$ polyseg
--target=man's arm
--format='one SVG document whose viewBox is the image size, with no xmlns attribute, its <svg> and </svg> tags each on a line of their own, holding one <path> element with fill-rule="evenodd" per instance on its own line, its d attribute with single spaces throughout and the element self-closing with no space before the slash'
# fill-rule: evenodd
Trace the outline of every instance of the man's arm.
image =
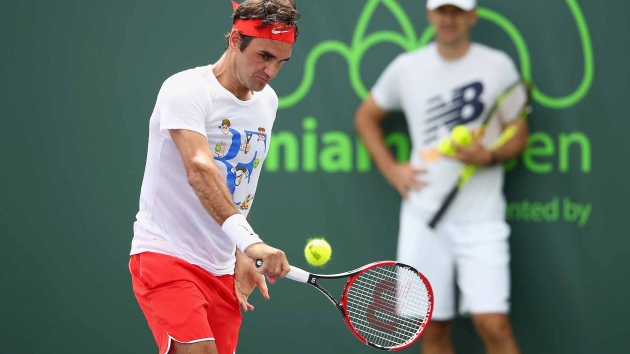
<svg viewBox="0 0 630 354">
<path fill-rule="evenodd" d="M 418 190 L 426 183 L 416 178 L 416 173 L 421 173 L 425 170 L 417 169 L 413 169 L 407 164 L 399 164 L 386 146 L 382 127 L 381 123 L 387 112 L 378 106 L 370 94 L 360 106 L 356 113 L 354 123 L 355 128 L 362 139 L 377 167 L 382 174 L 395 189 L 405 198 L 407 197 L 407 192 L 408 188 Z"/>
<path fill-rule="evenodd" d="M 528 123 L 526 119 L 518 119 L 507 125 L 505 129 L 512 125 L 517 127 L 516 134 L 503 145 L 493 152 L 486 149 L 474 138 L 473 143 L 466 147 L 458 146 L 453 143 L 458 152 L 454 157 L 466 164 L 474 164 L 480 166 L 487 166 L 492 164 L 504 162 L 521 155 L 528 145 L 529 131 Z"/>
<path fill-rule="evenodd" d="M 275 282 L 274 276 L 284 277 L 290 268 L 284 252 L 264 244 L 260 238 L 254 233 L 249 224 L 236 207 L 222 175 L 214 163 L 214 159 L 207 139 L 202 135 L 196 132 L 180 129 L 173 129 L 169 132 L 182 157 L 186 171 L 189 183 L 205 209 L 242 251 L 246 255 L 252 259 L 263 259 L 263 265 L 260 270 L 261 273 L 270 276 L 270 281 Z"/>
<path fill-rule="evenodd" d="M 359 107 L 355 115 L 354 126 L 368 150 L 378 169 L 383 173 L 397 163 L 392 154 L 387 147 L 385 143 L 383 131 L 381 124 L 387 112 L 379 107 L 370 94 L 362 103 Z"/>
<path fill-rule="evenodd" d="M 254 310 L 254 306 L 249 303 L 248 299 L 255 287 L 259 287 L 261 294 L 266 300 L 270 300 L 269 291 L 265 279 L 265 277 L 258 272 L 253 261 L 249 257 L 245 255 L 238 249 L 235 250 L 236 262 L 234 272 L 234 288 L 236 297 L 243 311 Z"/>
<path fill-rule="evenodd" d="M 219 170 L 214 163 L 214 159 L 210 147 L 206 138 L 201 134 L 187 130 L 170 130 L 170 134 L 182 157 L 186 171 L 189 183 L 205 209 L 219 225 L 223 225 L 226 220 L 239 212 L 234 204 L 230 193 L 223 177 Z"/>
<path fill-rule="evenodd" d="M 494 162 L 499 163 L 505 162 L 519 156 L 524 152 L 528 145 L 529 133 L 529 129 L 527 119 L 518 119 L 508 125 L 508 126 L 513 125 L 517 127 L 516 135 L 510 139 L 503 145 L 501 147 L 494 151 Z"/>
</svg>

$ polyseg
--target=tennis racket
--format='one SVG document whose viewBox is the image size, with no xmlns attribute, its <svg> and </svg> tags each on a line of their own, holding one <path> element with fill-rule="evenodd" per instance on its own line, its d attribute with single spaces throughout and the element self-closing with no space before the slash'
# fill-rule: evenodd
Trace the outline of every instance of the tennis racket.
<svg viewBox="0 0 630 354">
<path fill-rule="evenodd" d="M 524 81 L 519 80 L 502 93 L 497 99 L 495 103 L 478 132 L 478 139 L 480 139 L 480 143 L 490 151 L 495 151 L 515 136 L 518 131 L 518 126 L 511 125 L 502 131 L 502 124 L 492 124 L 496 119 L 517 117 L 521 119 L 526 118 L 531 111 L 531 97 L 529 85 Z M 456 183 L 430 221 L 429 226 L 434 229 L 449 207 L 462 187 L 468 182 L 478 169 L 477 165 L 467 164 L 463 168 Z"/>
<path fill-rule="evenodd" d="M 312 274 L 299 268 L 292 266 L 286 278 L 313 286 L 325 295 L 336 307 L 350 330 L 360 341 L 379 350 L 396 351 L 408 347 L 418 340 L 430 322 L 433 309 L 433 295 L 431 286 L 427 279 L 413 267 L 393 261 L 379 261 L 348 272 L 331 275 Z M 325 288 L 318 284 L 318 279 L 338 279 L 348 278 L 338 302 Z M 258 268 L 262 266 L 262 260 L 255 262 Z"/>
</svg>

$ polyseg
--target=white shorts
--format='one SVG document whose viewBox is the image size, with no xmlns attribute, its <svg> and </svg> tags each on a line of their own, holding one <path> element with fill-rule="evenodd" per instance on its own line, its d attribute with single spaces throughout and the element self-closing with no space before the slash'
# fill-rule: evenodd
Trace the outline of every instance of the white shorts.
<svg viewBox="0 0 630 354">
<path fill-rule="evenodd" d="M 510 226 L 505 221 L 441 221 L 434 230 L 429 228 L 427 219 L 416 214 L 403 204 L 401 211 L 397 256 L 398 261 L 412 266 L 426 276 L 432 287 L 434 294 L 434 304 L 433 319 L 439 321 L 450 320 L 456 318 L 455 301 L 456 284 L 460 292 L 460 301 L 459 314 L 464 315 L 487 313 L 509 313 L 510 285 L 509 263 L 510 259 L 508 238 L 510 233 Z"/>
</svg>

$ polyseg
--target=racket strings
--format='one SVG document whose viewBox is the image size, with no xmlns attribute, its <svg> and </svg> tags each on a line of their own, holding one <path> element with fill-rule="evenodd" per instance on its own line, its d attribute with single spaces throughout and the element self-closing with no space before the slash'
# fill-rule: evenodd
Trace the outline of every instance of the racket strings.
<svg viewBox="0 0 630 354">
<path fill-rule="evenodd" d="M 361 281 L 362 287 L 358 288 L 353 287 L 355 292 L 363 297 L 362 299 L 357 299 L 357 304 L 361 304 L 367 307 L 373 304 L 380 309 L 388 311 L 390 313 L 400 313 L 404 310 L 406 311 L 412 308 L 417 308 L 421 314 L 429 306 L 430 302 L 428 295 L 412 296 L 408 295 L 411 291 L 411 283 L 408 283 L 399 290 L 399 296 L 397 297 L 387 294 L 381 294 L 381 297 L 373 300 L 368 300 L 374 297 L 373 292 L 365 291 L 371 284 L 367 282 Z M 402 298 L 402 302 L 397 300 Z"/>
<path fill-rule="evenodd" d="M 522 117 L 529 104 L 529 90 L 524 82 L 519 81 L 511 86 L 511 87 L 498 97 L 484 124 L 484 130 L 485 132 L 481 138 L 483 145 L 488 148 L 499 139 L 505 124 L 513 119 Z"/>
<path fill-rule="evenodd" d="M 416 312 L 425 311 L 418 316 L 413 317 L 404 315 L 401 310 L 408 306 L 409 303 L 414 303 L 414 301 L 408 301 L 406 306 L 405 301 L 399 301 L 392 295 L 396 291 L 391 282 L 386 282 L 389 286 L 388 292 L 392 297 L 388 299 L 387 296 L 383 296 L 382 290 L 383 280 L 376 284 L 370 284 L 374 289 L 374 294 L 370 294 L 362 291 L 360 296 L 374 298 L 374 301 L 370 302 L 362 301 L 359 306 L 354 306 L 357 313 L 364 313 L 363 317 L 360 316 L 356 318 L 360 328 L 372 343 L 378 344 L 382 346 L 392 347 L 402 344 L 415 337 L 424 322 L 421 318 L 426 318 L 426 310 L 429 306 L 425 300 L 423 305 L 424 309 Z M 410 300 L 409 296 L 404 297 L 408 290 L 410 282 L 406 282 L 407 286 L 400 289 L 398 296 L 403 300 Z M 383 302 L 389 302 L 388 306 L 383 306 Z M 415 273 L 414 277 L 419 278 Z M 397 307 L 392 305 L 397 303 Z M 392 310 L 397 309 L 397 313 Z M 392 273 L 387 276 L 391 277 Z M 413 307 L 417 307 L 417 303 Z"/>
<path fill-rule="evenodd" d="M 414 308 L 418 308 L 421 310 L 415 312 L 422 313 L 415 317 L 409 316 L 410 318 L 404 317 L 404 314 L 400 320 L 401 310 L 392 303 L 396 303 L 396 299 L 391 300 L 391 303 L 386 303 L 387 300 L 379 300 L 377 299 L 372 302 L 366 301 L 360 301 L 352 305 L 357 312 L 360 311 L 367 312 L 371 307 L 378 310 L 367 314 L 366 319 L 357 319 L 360 321 L 362 320 L 364 325 L 366 324 L 371 326 L 391 333 L 397 329 L 398 323 L 402 321 L 406 326 L 398 329 L 399 331 L 411 336 L 415 335 L 415 331 L 409 331 L 408 328 L 415 328 L 417 325 L 417 318 L 421 318 L 426 312 L 423 313 L 424 309 L 427 309 L 429 305 L 428 301 L 421 302 L 420 304 L 414 304 Z M 361 296 L 367 297 L 372 295 L 368 293 L 362 292 Z M 395 315 L 397 310 L 399 314 Z"/>
<path fill-rule="evenodd" d="M 413 340 L 418 336 L 428 320 L 431 307 L 431 301 L 428 288 L 417 272 L 395 265 L 388 265 L 370 269 L 358 276 L 347 291 L 346 305 L 350 322 L 359 333 L 369 342 L 383 347 L 390 348 L 400 347 Z"/>
</svg>

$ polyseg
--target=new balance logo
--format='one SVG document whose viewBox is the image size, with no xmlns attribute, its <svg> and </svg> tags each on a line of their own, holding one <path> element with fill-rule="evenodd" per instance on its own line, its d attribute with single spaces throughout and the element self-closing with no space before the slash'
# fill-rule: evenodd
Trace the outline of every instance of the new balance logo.
<svg viewBox="0 0 630 354">
<path fill-rule="evenodd" d="M 449 132 L 455 125 L 465 124 L 479 118 L 484 109 L 484 103 L 479 99 L 484 89 L 483 84 L 479 82 L 475 82 L 454 90 L 451 102 L 446 102 L 439 96 L 431 98 L 428 102 L 429 109 L 426 111 L 429 117 L 426 121 L 428 127 L 425 132 L 427 137 L 424 143 L 428 145 L 438 139 L 438 129 L 445 126 Z"/>
</svg>

